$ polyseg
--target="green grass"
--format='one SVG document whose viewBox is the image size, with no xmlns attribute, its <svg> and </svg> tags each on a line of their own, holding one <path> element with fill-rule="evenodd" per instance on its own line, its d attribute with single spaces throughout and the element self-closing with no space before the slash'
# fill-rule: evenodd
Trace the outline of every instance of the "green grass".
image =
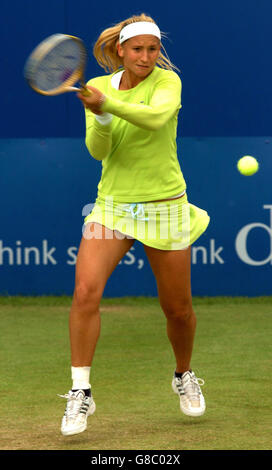
<svg viewBox="0 0 272 470">
<path fill-rule="evenodd" d="M 88 419 L 88 429 L 83 434 L 64 438 L 60 432 L 60 423 L 66 401 L 56 396 L 67 392 L 71 385 L 68 328 L 68 319 L 71 297 L 1 297 L 0 302 L 1 334 L 0 389 L 0 449 L 83 450 L 120 450 L 127 449 L 184 450 L 233 449 L 266 450 L 271 449 L 271 344 L 272 298 L 194 298 L 194 307 L 198 321 L 192 365 L 197 376 L 206 379 L 202 389 L 206 399 L 207 410 L 204 416 L 197 418 L 187 417 L 180 412 L 178 398 L 171 390 L 171 379 L 175 364 L 173 354 L 166 335 L 165 320 L 157 299 L 145 298 L 104 299 L 101 306 L 102 330 L 91 373 L 93 392 L 98 411 Z"/>
</svg>

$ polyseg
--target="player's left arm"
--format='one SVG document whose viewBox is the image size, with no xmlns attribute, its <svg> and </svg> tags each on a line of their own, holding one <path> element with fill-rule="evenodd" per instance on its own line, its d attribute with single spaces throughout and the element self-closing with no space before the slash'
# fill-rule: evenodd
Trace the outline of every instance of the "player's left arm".
<svg viewBox="0 0 272 470">
<path fill-rule="evenodd" d="M 181 97 L 182 85 L 180 79 L 176 73 L 171 73 L 161 79 L 155 85 L 151 100 L 148 105 L 140 104 L 127 103 L 115 98 L 107 96 L 101 107 L 101 110 L 115 115 L 141 128 L 154 131 L 159 129 L 181 108 Z"/>
</svg>

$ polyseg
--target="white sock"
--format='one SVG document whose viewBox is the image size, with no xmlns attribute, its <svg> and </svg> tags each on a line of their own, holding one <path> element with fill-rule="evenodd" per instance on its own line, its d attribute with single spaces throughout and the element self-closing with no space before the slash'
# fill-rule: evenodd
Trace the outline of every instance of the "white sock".
<svg viewBox="0 0 272 470">
<path fill-rule="evenodd" d="M 74 390 L 81 389 L 85 390 L 91 388 L 90 381 L 90 373 L 91 367 L 83 366 L 85 367 L 73 367 L 72 365 L 71 369 L 72 379 L 72 389 Z"/>
</svg>

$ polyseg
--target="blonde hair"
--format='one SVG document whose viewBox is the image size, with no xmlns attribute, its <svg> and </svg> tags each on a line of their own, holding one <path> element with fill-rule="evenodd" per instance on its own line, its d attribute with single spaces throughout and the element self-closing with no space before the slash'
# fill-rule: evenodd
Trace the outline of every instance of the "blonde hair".
<svg viewBox="0 0 272 470">
<path fill-rule="evenodd" d="M 140 15 L 135 15 L 115 25 L 104 30 L 98 38 L 93 48 L 93 53 L 97 62 L 106 72 L 111 73 L 119 69 L 123 65 L 122 58 L 118 55 L 117 48 L 117 44 L 119 40 L 120 31 L 127 25 L 135 22 L 144 21 L 155 23 L 155 21 L 144 13 Z M 171 62 L 163 45 L 161 45 L 163 52 L 160 51 L 158 59 L 156 64 L 160 67 L 166 69 L 179 71 L 179 69 Z M 161 32 L 161 37 L 166 37 L 166 34 Z"/>
</svg>

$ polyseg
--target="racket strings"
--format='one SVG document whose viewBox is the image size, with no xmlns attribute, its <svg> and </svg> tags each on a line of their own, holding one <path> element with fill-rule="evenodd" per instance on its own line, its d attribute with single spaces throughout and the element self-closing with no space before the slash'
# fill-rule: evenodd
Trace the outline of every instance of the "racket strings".
<svg viewBox="0 0 272 470">
<path fill-rule="evenodd" d="M 79 67 L 81 62 L 81 55 L 77 45 L 71 41 L 65 41 L 57 46 L 44 57 L 39 66 L 36 73 L 36 84 L 39 89 L 46 91 L 59 87 L 67 81 Z"/>
</svg>

